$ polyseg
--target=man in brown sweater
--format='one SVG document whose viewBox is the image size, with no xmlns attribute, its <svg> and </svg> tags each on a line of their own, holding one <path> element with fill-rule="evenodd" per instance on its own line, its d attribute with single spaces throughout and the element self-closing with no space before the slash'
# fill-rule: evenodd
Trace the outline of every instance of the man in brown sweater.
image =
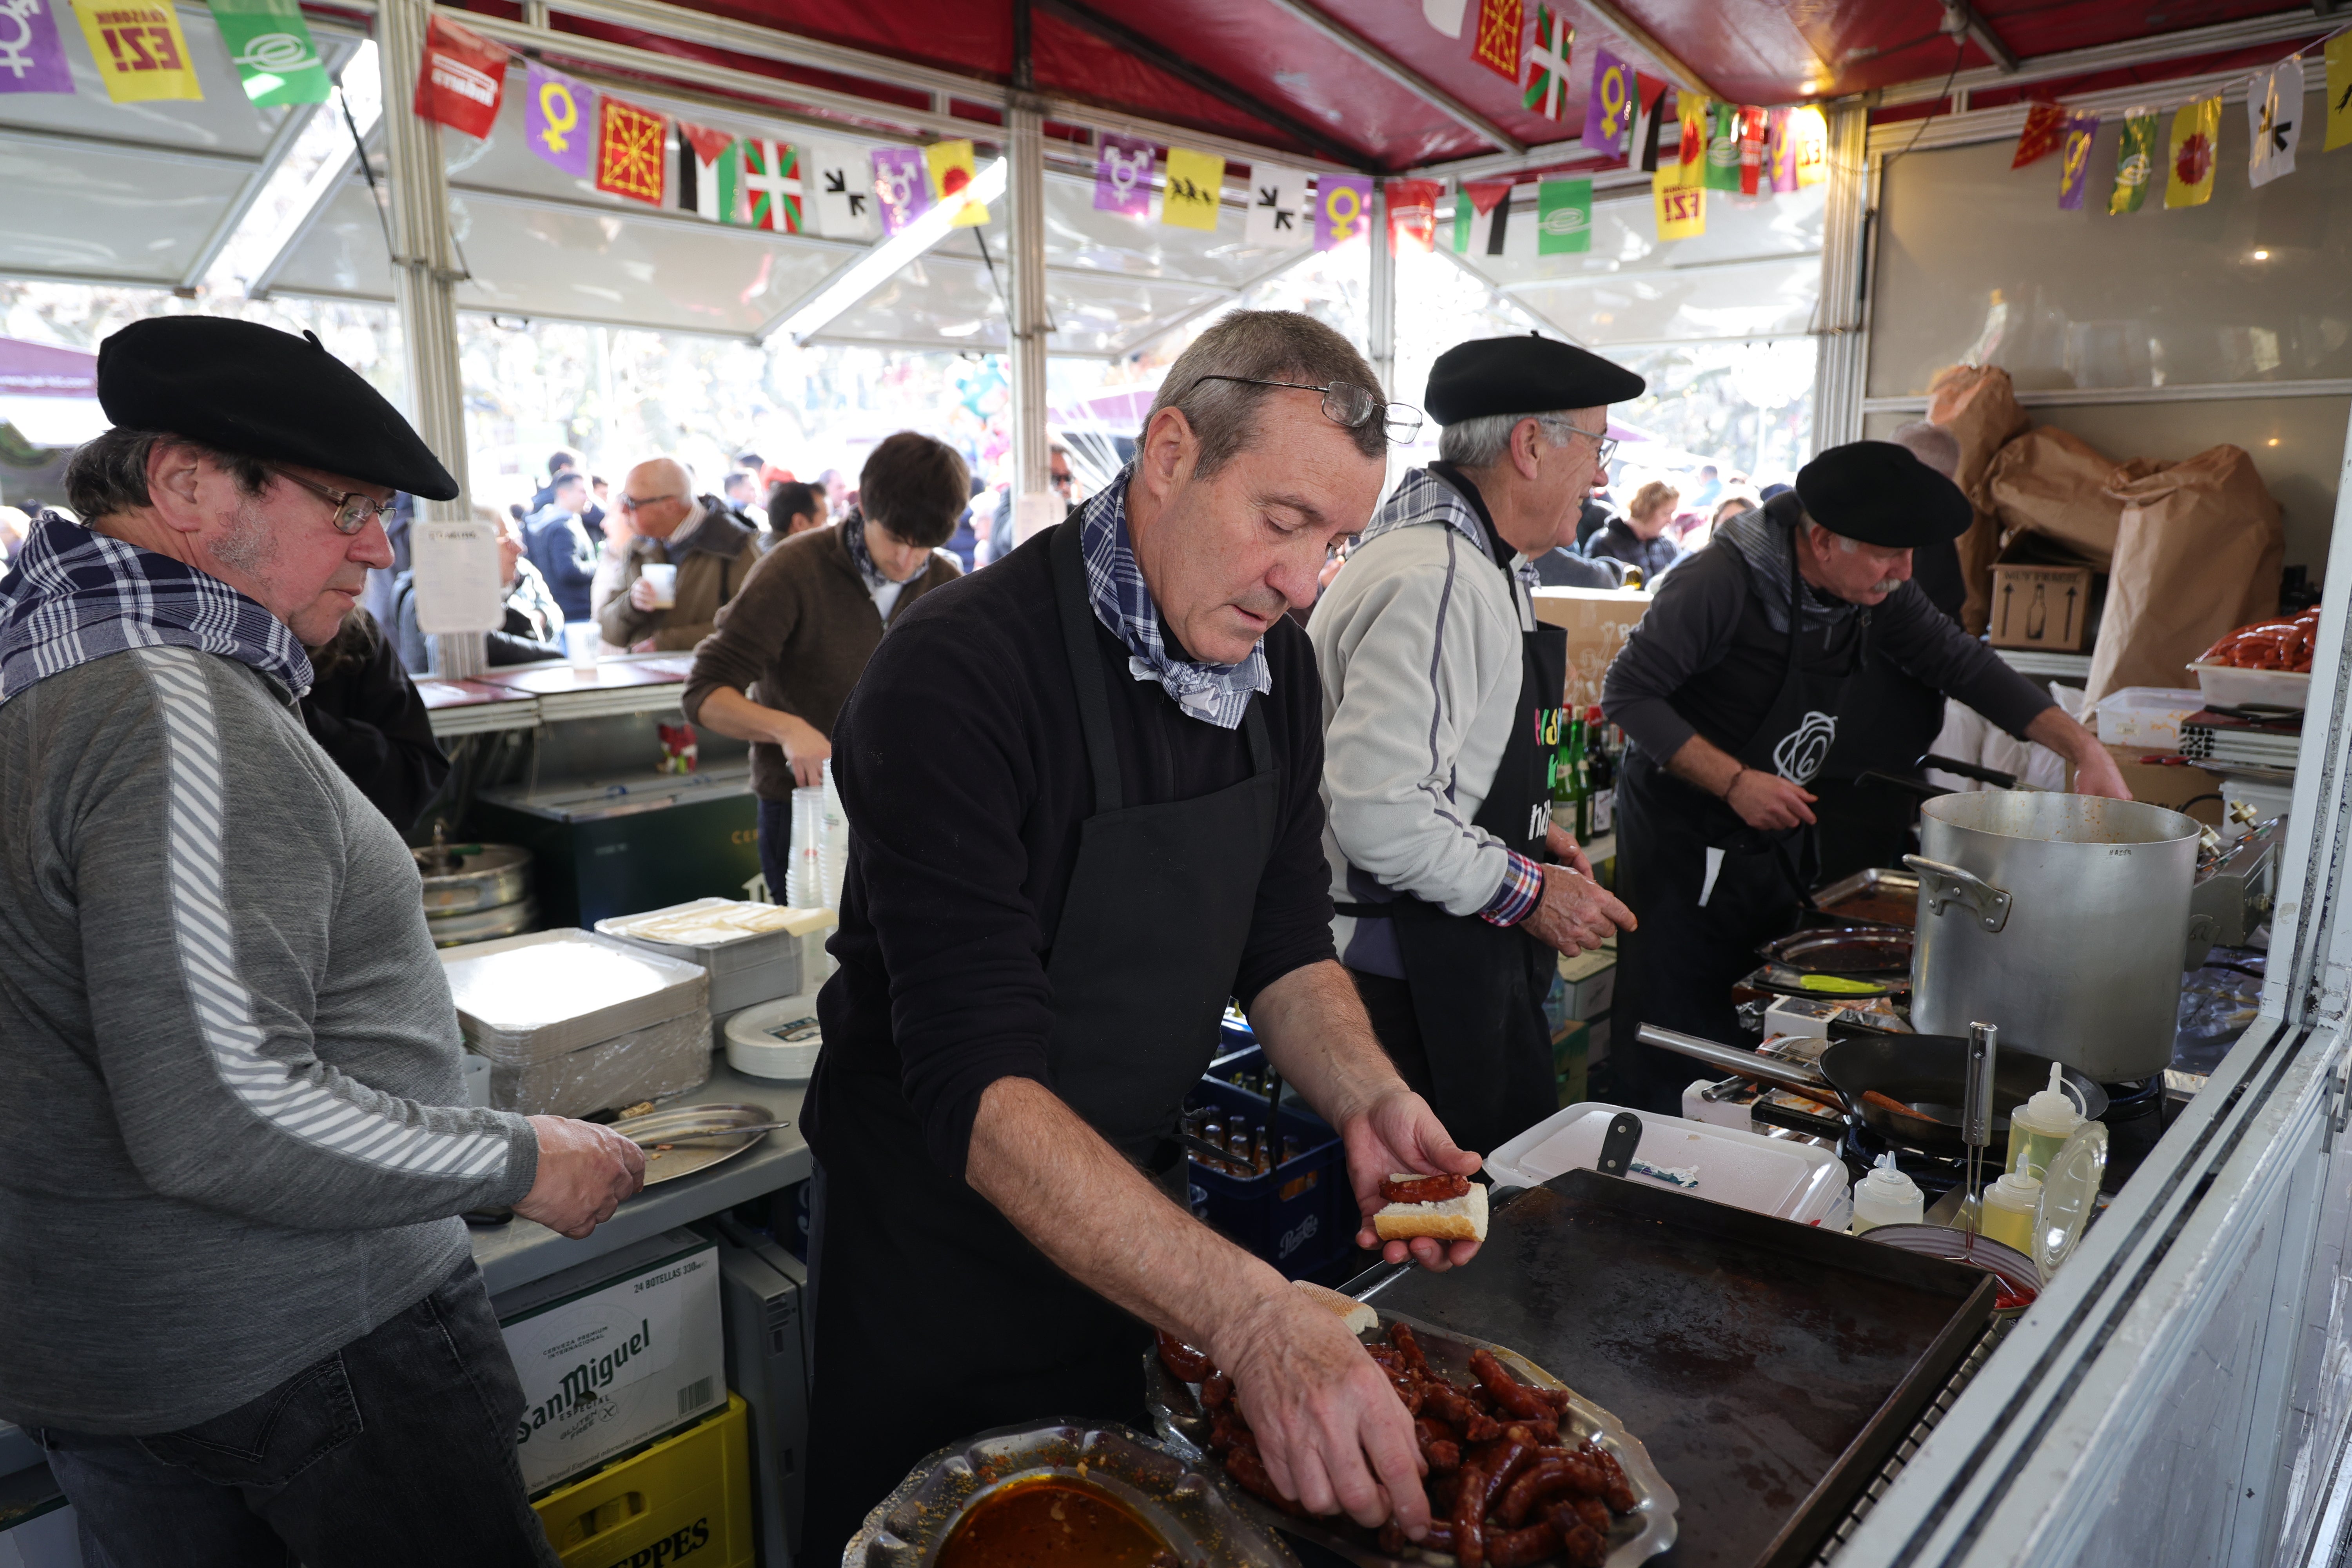
<svg viewBox="0 0 2352 1568">
<path fill-rule="evenodd" d="M 604 641 L 636 651 L 691 649 L 711 633 L 719 610 L 740 592 L 759 555 L 756 531 L 716 497 L 695 497 L 688 470 L 672 458 L 656 458 L 637 465 L 628 472 L 617 508 L 635 537 L 626 545 L 613 595 L 594 607 Z M 675 568 L 674 585 L 667 599 L 644 573 L 647 565 Z"/>
<path fill-rule="evenodd" d="M 887 628 L 908 604 L 961 574 L 953 560 L 937 548 L 952 534 L 969 492 L 966 465 L 953 449 L 929 437 L 901 430 L 877 446 L 860 474 L 860 506 L 840 526 L 820 528 L 781 541 L 757 560 L 732 601 L 716 612 L 716 629 L 699 643 L 682 703 L 688 720 L 750 742 L 761 862 L 773 897 L 782 898 L 790 846 L 792 790 L 820 784 L 835 721 Z"/>
</svg>

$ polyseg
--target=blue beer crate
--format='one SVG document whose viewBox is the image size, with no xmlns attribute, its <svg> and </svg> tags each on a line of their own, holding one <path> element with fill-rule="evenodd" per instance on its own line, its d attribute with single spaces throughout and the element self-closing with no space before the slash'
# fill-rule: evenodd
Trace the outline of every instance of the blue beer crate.
<svg viewBox="0 0 2352 1568">
<path fill-rule="evenodd" d="M 1186 1103 L 1188 1109 L 1210 1108 L 1267 1127 L 1278 1151 L 1285 1137 L 1297 1139 L 1302 1152 L 1266 1173 L 1238 1177 L 1211 1168 L 1195 1155 L 1189 1167 L 1192 1207 L 1196 1215 L 1291 1279 L 1314 1274 L 1352 1248 L 1361 1217 L 1349 1181 L 1341 1141 L 1327 1122 L 1294 1101 L 1271 1106 L 1266 1097 L 1230 1082 L 1234 1072 L 1258 1073 L 1265 1066 L 1262 1050 L 1252 1043 L 1216 1058 Z"/>
</svg>

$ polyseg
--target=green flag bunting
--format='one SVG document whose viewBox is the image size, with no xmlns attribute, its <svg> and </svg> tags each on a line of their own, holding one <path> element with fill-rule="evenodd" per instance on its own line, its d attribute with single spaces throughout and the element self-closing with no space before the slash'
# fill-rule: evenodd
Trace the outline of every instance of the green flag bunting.
<svg viewBox="0 0 2352 1568">
<path fill-rule="evenodd" d="M 250 102 L 262 107 L 327 102 L 332 86 L 296 0 L 211 0 L 211 12 Z"/>
</svg>

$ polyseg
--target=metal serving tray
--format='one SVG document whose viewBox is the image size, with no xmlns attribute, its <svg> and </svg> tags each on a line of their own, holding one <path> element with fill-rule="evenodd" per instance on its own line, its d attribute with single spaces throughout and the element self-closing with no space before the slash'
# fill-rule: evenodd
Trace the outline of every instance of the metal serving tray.
<svg viewBox="0 0 2352 1568">
<path fill-rule="evenodd" d="M 1425 1320 L 1450 1334 L 1514 1345 L 1637 1432 L 1680 1505 L 1677 1565 L 1779 1568 L 1807 1562 L 1977 1342 L 1991 1315 L 1997 1288 L 1991 1277 L 1947 1262 L 1580 1169 L 1499 1203 L 1482 1252 L 1469 1266 L 1437 1275 L 1403 1265 L 1372 1269 L 1346 1288 L 1381 1310 Z"/>
<path fill-rule="evenodd" d="M 1845 924 L 1889 924 L 1916 927 L 1918 878 L 1910 871 L 1883 868 L 1869 868 L 1853 873 L 1812 891 L 1812 904 L 1823 913 Z M 1899 919 L 1893 918 L 1893 910 L 1884 909 L 1878 913 L 1858 912 L 1871 905 L 1898 905 L 1907 911 Z M 1840 906 L 1852 904 L 1855 910 L 1842 910 Z"/>
<path fill-rule="evenodd" d="M 1633 1568 L 1674 1545 L 1677 1529 L 1677 1500 L 1642 1444 L 1617 1417 L 1570 1388 L 1571 1405 L 1561 1419 L 1562 1438 L 1578 1444 L 1596 1440 L 1616 1456 L 1637 1501 L 1633 1511 L 1612 1521 L 1606 1568 Z M 1382 1312 L 1379 1328 L 1366 1331 L 1367 1342 L 1385 1342 L 1389 1323 L 1402 1321 L 1416 1331 L 1432 1369 L 1461 1384 L 1475 1382 L 1469 1362 L 1475 1349 L 1491 1350 L 1518 1381 L 1557 1390 L 1569 1385 L 1515 1351 L 1394 1312 Z M 1145 1353 L 1147 1399 L 1162 1438 L 1207 1469 L 1218 1468 L 1204 1449 L 1210 1421 L 1197 1401 L 1197 1386 L 1177 1382 L 1152 1351 Z M 1282 1514 L 1263 1500 L 1236 1488 L 1244 1507 L 1257 1522 L 1306 1541 L 1364 1568 L 1423 1568 L 1425 1563 L 1451 1563 L 1451 1554 L 1416 1550 L 1400 1557 L 1372 1548 L 1319 1522 Z"/>
</svg>

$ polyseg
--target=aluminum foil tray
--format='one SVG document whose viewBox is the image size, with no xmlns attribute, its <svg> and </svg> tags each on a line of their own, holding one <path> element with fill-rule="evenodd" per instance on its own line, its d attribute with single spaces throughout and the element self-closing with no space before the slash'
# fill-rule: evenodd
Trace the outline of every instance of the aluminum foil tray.
<svg viewBox="0 0 2352 1568">
<path fill-rule="evenodd" d="M 1633 1568 L 1675 1544 L 1679 1502 L 1642 1445 L 1614 1415 L 1570 1389 L 1571 1406 L 1559 1419 L 1563 1441 L 1597 1441 L 1615 1455 L 1637 1500 L 1634 1510 L 1613 1521 L 1605 1568 Z M 1560 1380 L 1507 1347 L 1456 1334 L 1412 1317 L 1381 1311 L 1378 1327 L 1362 1335 L 1367 1343 L 1384 1342 L 1390 1323 L 1402 1321 L 1413 1331 L 1433 1370 L 1458 1384 L 1475 1383 L 1469 1360 L 1475 1350 L 1489 1349 L 1519 1381 L 1552 1389 L 1567 1388 Z M 1210 1421 L 1198 1401 L 1198 1386 L 1177 1382 L 1151 1351 L 1145 1353 L 1147 1398 L 1163 1438 L 1204 1468 L 1218 1468 L 1205 1447 Z M 1298 1536 L 1366 1568 L 1421 1568 L 1454 1563 L 1454 1556 L 1433 1549 L 1392 1556 L 1321 1522 L 1287 1516 L 1235 1487 L 1244 1507 L 1261 1523 Z"/>
</svg>

